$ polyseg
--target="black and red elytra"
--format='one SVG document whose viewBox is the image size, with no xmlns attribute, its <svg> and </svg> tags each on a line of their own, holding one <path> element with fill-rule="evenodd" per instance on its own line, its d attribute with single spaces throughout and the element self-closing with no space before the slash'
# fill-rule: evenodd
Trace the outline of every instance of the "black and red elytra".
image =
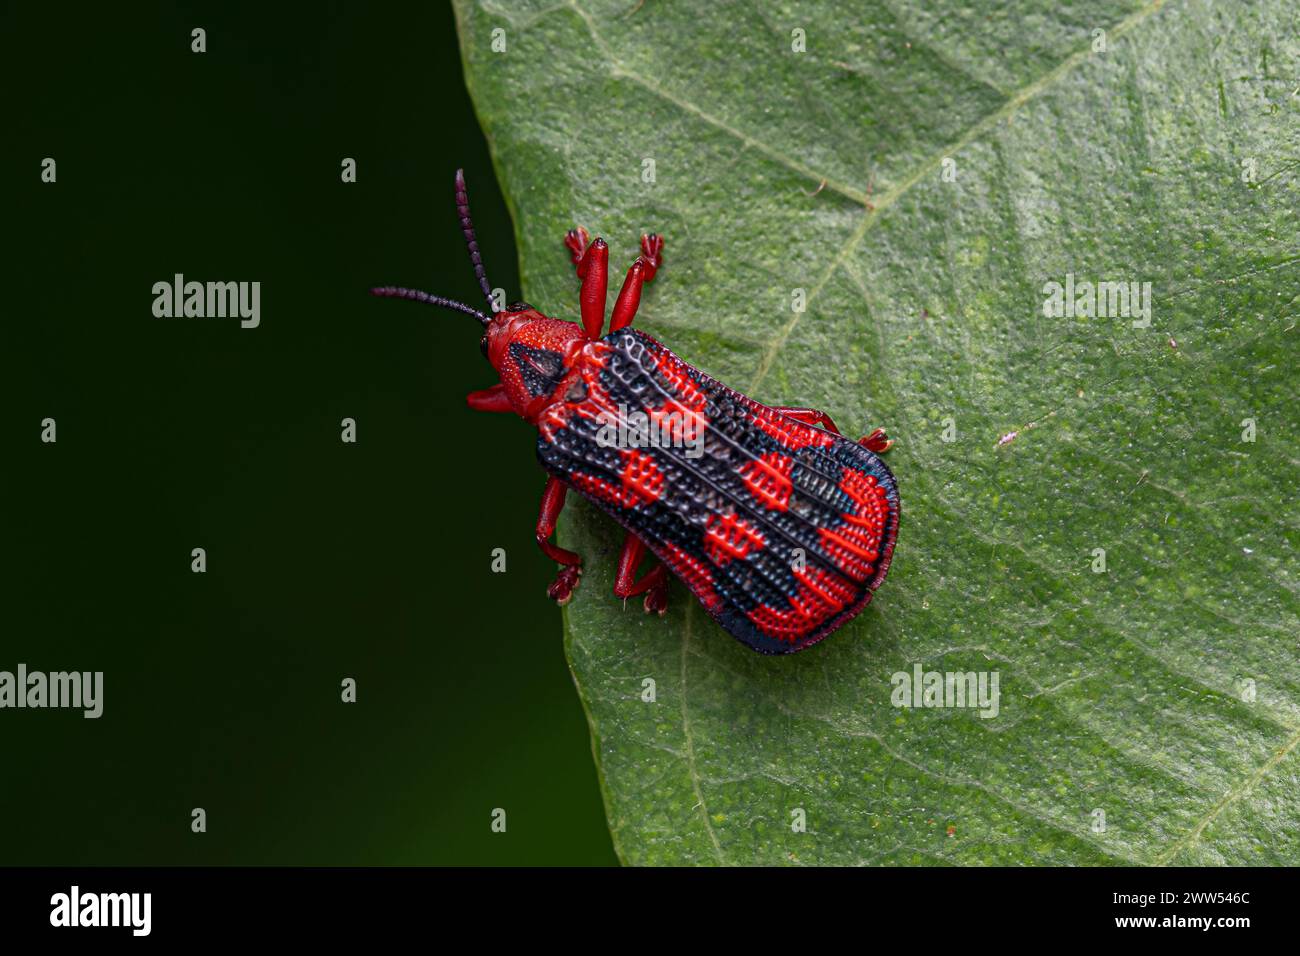
<svg viewBox="0 0 1300 956">
<path fill-rule="evenodd" d="M 879 456 L 892 444 L 880 429 L 856 442 L 843 437 L 827 414 L 812 409 L 762 405 L 688 364 L 648 335 L 631 328 L 644 284 L 661 268 L 663 238 L 643 235 L 640 255 L 630 269 L 616 301 L 607 335 L 602 336 L 607 296 L 608 246 L 579 227 L 564 238 L 581 282 L 581 324 L 553 319 L 520 302 L 496 313 L 474 233 L 462 171 L 456 171 L 456 203 L 472 263 L 490 312 L 423 292 L 391 287 L 372 289 L 373 294 L 413 299 L 475 316 L 484 328 L 481 346 L 501 381 L 467 397 L 474 410 L 516 413 L 538 429 L 537 456 L 548 475 L 535 535 L 542 551 L 561 565 L 548 594 L 562 605 L 571 598 L 581 576 L 581 557 L 549 541 L 570 487 L 601 508 L 626 529 L 613 592 L 620 599 L 643 594 L 645 610 L 662 614 L 667 606 L 667 573 L 676 575 L 724 630 L 757 652 L 785 655 L 816 643 L 862 611 L 888 572 L 898 530 L 899 498 L 895 480 Z M 648 549 L 658 562 L 638 580 L 635 573 Z"/>
</svg>

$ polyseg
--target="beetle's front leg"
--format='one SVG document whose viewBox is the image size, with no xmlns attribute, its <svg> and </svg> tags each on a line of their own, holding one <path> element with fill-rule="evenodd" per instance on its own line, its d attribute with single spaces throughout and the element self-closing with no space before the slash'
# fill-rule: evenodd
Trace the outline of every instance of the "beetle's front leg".
<svg viewBox="0 0 1300 956">
<path fill-rule="evenodd" d="M 836 434 L 842 434 L 828 414 L 820 410 L 804 407 L 772 406 L 775 411 L 801 422 L 823 428 Z M 858 440 L 858 444 L 878 454 L 886 453 L 893 446 L 893 441 L 889 439 L 884 429 L 878 427 L 870 434 Z"/>
<path fill-rule="evenodd" d="M 503 383 L 498 383 L 488 388 L 472 392 L 467 395 L 467 404 L 469 408 L 480 411 L 501 413 L 514 411 Z"/>
<path fill-rule="evenodd" d="M 619 558 L 614 587 L 614 595 L 622 600 L 645 592 L 644 607 L 646 613 L 656 613 L 662 616 L 667 609 L 667 568 L 660 562 L 639 580 L 635 580 L 635 573 L 647 549 L 643 541 L 631 532 L 627 532 Z"/>
<path fill-rule="evenodd" d="M 584 227 L 578 226 L 567 233 L 564 240 L 564 245 L 570 252 L 571 261 L 575 268 L 576 274 L 580 280 L 585 276 L 585 265 L 584 260 L 589 241 L 589 234 Z"/>
<path fill-rule="evenodd" d="M 550 477 L 543 492 L 536 529 L 536 540 L 543 553 L 560 564 L 561 568 L 556 580 L 548 588 L 548 595 L 562 606 L 568 603 L 579 582 L 581 571 L 581 557 L 574 552 L 559 547 L 548 540 L 555 530 L 558 517 L 563 508 L 567 492 L 567 485 L 558 478 Z"/>
</svg>

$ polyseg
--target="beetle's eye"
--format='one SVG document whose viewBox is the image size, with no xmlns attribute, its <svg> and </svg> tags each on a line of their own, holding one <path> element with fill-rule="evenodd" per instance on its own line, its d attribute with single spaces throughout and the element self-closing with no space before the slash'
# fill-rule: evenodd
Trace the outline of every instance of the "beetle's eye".
<svg viewBox="0 0 1300 956">
<path fill-rule="evenodd" d="M 485 359 L 489 357 L 489 338 L 487 333 L 484 333 L 480 341 L 480 349 Z"/>
<path fill-rule="evenodd" d="M 524 311 L 528 311 L 531 307 L 527 303 L 521 302 L 515 302 L 508 305 L 506 311 L 510 313 L 515 313 Z"/>
<path fill-rule="evenodd" d="M 580 378 L 576 378 L 565 393 L 565 401 L 572 403 L 582 402 L 588 397 L 588 390 L 585 382 Z"/>
</svg>

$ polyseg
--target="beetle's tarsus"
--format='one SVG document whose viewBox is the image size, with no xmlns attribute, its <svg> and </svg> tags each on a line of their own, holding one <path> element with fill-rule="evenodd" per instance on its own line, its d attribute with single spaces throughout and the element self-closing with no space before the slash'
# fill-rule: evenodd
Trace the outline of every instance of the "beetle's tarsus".
<svg viewBox="0 0 1300 956">
<path fill-rule="evenodd" d="M 662 253 L 665 241 L 661 235 L 654 233 L 641 236 L 641 258 L 645 264 L 644 273 L 644 281 L 648 282 L 652 280 L 662 265 Z"/>
<path fill-rule="evenodd" d="M 878 454 L 885 454 L 894 444 L 893 440 L 889 439 L 883 428 L 877 428 L 871 433 L 863 438 L 859 439 L 858 443 L 869 450 Z"/>
<path fill-rule="evenodd" d="M 660 585 L 651 588 L 647 593 L 644 602 L 644 609 L 647 614 L 656 614 L 661 617 L 667 612 L 667 585 Z"/>
<path fill-rule="evenodd" d="M 585 228 L 579 226 L 568 231 L 564 239 L 564 245 L 570 252 L 571 262 L 574 266 L 579 280 L 585 275 L 584 257 L 589 243 L 589 235 Z"/>
<path fill-rule="evenodd" d="M 569 565 L 562 568 L 554 581 L 548 589 L 547 594 L 560 606 L 566 605 L 572 598 L 574 592 L 579 584 L 582 571 L 581 565 Z"/>
</svg>

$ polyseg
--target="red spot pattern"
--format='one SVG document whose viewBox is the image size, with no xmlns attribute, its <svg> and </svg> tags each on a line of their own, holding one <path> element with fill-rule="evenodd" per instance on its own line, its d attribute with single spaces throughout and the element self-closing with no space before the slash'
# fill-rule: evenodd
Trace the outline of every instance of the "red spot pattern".
<svg viewBox="0 0 1300 956">
<path fill-rule="evenodd" d="M 703 413 L 670 400 L 661 406 L 648 408 L 646 413 L 662 442 L 666 438 L 677 445 L 702 441 L 709 422 Z"/>
<path fill-rule="evenodd" d="M 811 592 L 818 596 L 830 610 L 837 610 L 854 601 L 858 595 L 857 589 L 838 575 L 823 569 L 805 568 L 794 570 L 793 575 Z"/>
<path fill-rule="evenodd" d="M 777 609 L 764 605 L 752 610 L 748 616 L 757 628 L 769 636 L 790 643 L 797 643 L 857 599 L 861 582 L 867 581 L 874 572 L 889 514 L 886 492 L 874 476 L 848 467 L 838 486 L 853 502 L 852 509 L 843 513 L 844 522 L 839 527 L 820 529 L 821 547 L 851 580 L 824 569 L 806 567 L 792 571 L 798 583 L 796 593 L 790 597 L 788 609 Z"/>
<path fill-rule="evenodd" d="M 698 598 L 707 610 L 712 611 L 722 606 L 722 600 L 715 590 L 712 575 L 705 563 L 682 549 L 674 543 L 665 540 L 662 545 L 664 551 L 663 560 L 669 567 L 690 589 Z"/>
<path fill-rule="evenodd" d="M 624 463 L 621 475 L 621 484 L 617 485 L 605 479 L 582 472 L 574 472 L 570 480 L 571 484 L 581 492 L 623 508 L 632 508 L 654 502 L 661 496 L 665 479 L 663 473 L 647 453 L 637 450 L 623 450 Z"/>
<path fill-rule="evenodd" d="M 847 573 L 859 580 L 865 580 L 871 574 L 873 563 L 879 556 L 875 546 L 878 542 L 878 537 L 874 538 L 869 532 L 860 528 L 844 527 L 836 530 L 822 529 L 819 533 L 822 547 L 836 562 Z"/>
<path fill-rule="evenodd" d="M 570 414 L 570 408 L 561 401 L 550 405 L 539 415 L 538 424 L 539 432 L 547 442 L 554 442 L 556 433 L 564 428 L 569 424 Z"/>
<path fill-rule="evenodd" d="M 570 478 L 570 484 L 576 489 L 594 498 L 622 507 L 624 507 L 622 489 L 605 479 L 582 472 L 575 471 Z"/>
<path fill-rule="evenodd" d="M 822 547 L 848 573 L 858 580 L 867 580 L 873 572 L 888 519 L 888 502 L 885 489 L 879 484 L 874 476 L 852 469 L 846 469 L 839 486 L 855 503 L 854 510 L 843 513 L 844 525 L 835 529 L 821 529 L 820 534 Z"/>
<path fill-rule="evenodd" d="M 556 391 L 556 395 L 563 396 L 572 384 L 581 379 L 586 388 L 587 398 L 575 405 L 561 399 L 552 402 L 541 411 L 538 420 L 539 431 L 546 441 L 553 442 L 557 432 L 569 426 L 573 414 L 598 421 L 602 413 L 614 414 L 616 410 L 606 390 L 601 384 L 600 373 L 607 363 L 607 356 L 613 350 L 604 342 L 588 342 L 582 349 L 575 363 L 574 373 L 567 377 Z"/>
<path fill-rule="evenodd" d="M 771 637 L 791 643 L 796 643 L 817 628 L 828 618 L 854 601 L 859 594 L 853 587 L 833 573 L 819 569 L 806 568 L 793 571 L 799 583 L 797 591 L 789 600 L 790 608 L 783 611 L 762 605 L 749 612 L 748 617 L 760 630 Z"/>
<path fill-rule="evenodd" d="M 673 442 L 700 441 L 710 421 L 705 414 L 708 399 L 688 373 L 688 367 L 673 355 L 665 350 L 653 356 L 656 370 L 673 396 L 662 405 L 647 408 L 646 413 L 662 435 L 666 432 Z"/>
<path fill-rule="evenodd" d="M 715 514 L 710 516 L 704 536 L 703 547 L 706 553 L 716 566 L 722 567 L 735 558 L 743 559 L 751 552 L 763 548 L 766 544 L 765 536 L 742 518 L 738 518 L 734 513 L 723 515 Z"/>
<path fill-rule="evenodd" d="M 703 411 L 707 402 L 706 397 L 687 372 L 687 366 L 665 350 L 655 357 L 656 368 L 669 388 L 678 398 L 682 405 L 696 411 Z"/>
<path fill-rule="evenodd" d="M 751 416 L 751 420 L 763 431 L 789 449 L 796 450 L 807 447 L 828 447 L 835 441 L 835 436 L 830 433 L 794 420 L 774 412 L 767 414 L 758 411 Z"/>
<path fill-rule="evenodd" d="M 793 461 L 791 457 L 775 452 L 767 452 L 762 457 L 748 463 L 740 472 L 750 492 L 762 505 L 770 510 L 787 511 L 792 488 L 791 475 Z"/>
<path fill-rule="evenodd" d="M 658 500 L 662 492 L 665 480 L 663 472 L 655 463 L 650 455 L 639 450 L 624 450 L 622 453 L 625 459 L 622 477 L 625 494 L 632 496 L 635 504 L 649 503 Z"/>
</svg>

